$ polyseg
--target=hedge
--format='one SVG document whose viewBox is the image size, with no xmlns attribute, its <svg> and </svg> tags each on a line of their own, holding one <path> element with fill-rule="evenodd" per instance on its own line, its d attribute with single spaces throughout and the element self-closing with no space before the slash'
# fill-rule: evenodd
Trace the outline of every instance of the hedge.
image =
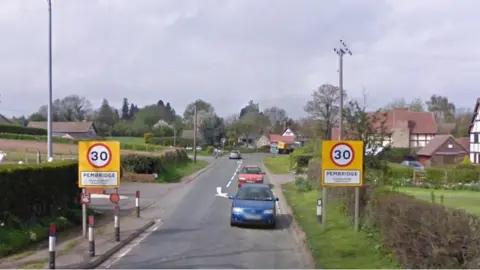
<svg viewBox="0 0 480 270">
<path fill-rule="evenodd" d="M 158 145 L 169 146 L 173 146 L 175 140 L 175 145 L 178 147 L 182 147 L 193 146 L 193 139 L 189 139 L 178 137 L 176 139 L 173 137 L 148 137 L 148 140 L 147 138 L 149 144 Z"/>
<path fill-rule="evenodd" d="M 177 148 L 163 152 L 160 156 L 130 154 L 121 156 L 121 161 L 122 167 L 128 172 L 143 174 L 151 174 L 155 173 L 159 175 L 170 166 L 186 162 L 190 160 L 187 154 L 183 149 Z"/>
<path fill-rule="evenodd" d="M 27 127 L 18 125 L 8 124 L 0 124 L 0 133 L 25 134 L 23 135 L 47 135 L 47 131 L 46 129 L 34 128 Z"/>
<path fill-rule="evenodd" d="M 7 224 L 9 223 L 20 223 L 38 218 L 49 216 L 55 216 L 69 210 L 78 205 L 81 190 L 78 187 L 78 163 L 75 161 L 64 161 L 60 162 L 27 165 L 23 164 L 0 165 L 0 219 L 6 224 L 15 226 L 19 224 Z"/>
<path fill-rule="evenodd" d="M 19 140 L 32 141 L 37 141 L 46 142 L 48 139 L 48 137 L 43 135 L 32 135 L 22 134 L 4 133 L 0 133 L 0 138 L 5 139 Z M 122 150 L 146 151 L 160 151 L 165 149 L 164 147 L 146 144 L 142 144 L 126 143 L 121 142 L 120 144 Z M 77 144 L 79 141 L 66 138 L 56 137 L 52 137 L 54 143 L 71 144 Z M 84 141 L 86 140 L 81 139 Z"/>
</svg>

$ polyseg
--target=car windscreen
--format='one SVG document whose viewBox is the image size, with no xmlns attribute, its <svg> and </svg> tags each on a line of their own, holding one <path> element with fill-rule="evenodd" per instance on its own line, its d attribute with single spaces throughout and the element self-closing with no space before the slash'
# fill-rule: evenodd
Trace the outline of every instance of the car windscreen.
<svg viewBox="0 0 480 270">
<path fill-rule="evenodd" d="M 268 201 L 272 201 L 274 198 L 273 193 L 268 188 L 258 187 L 244 187 L 239 189 L 235 197 L 236 199 L 241 200 L 249 200 Z"/>
<path fill-rule="evenodd" d="M 239 151 L 238 150 L 234 150 L 230 152 L 234 154 L 239 154 Z"/>
<path fill-rule="evenodd" d="M 410 165 L 413 167 L 422 167 L 422 165 L 418 162 L 410 162 Z"/>
<path fill-rule="evenodd" d="M 257 167 L 243 167 L 241 171 L 240 172 L 240 173 L 245 174 L 261 174 L 261 169 Z"/>
</svg>

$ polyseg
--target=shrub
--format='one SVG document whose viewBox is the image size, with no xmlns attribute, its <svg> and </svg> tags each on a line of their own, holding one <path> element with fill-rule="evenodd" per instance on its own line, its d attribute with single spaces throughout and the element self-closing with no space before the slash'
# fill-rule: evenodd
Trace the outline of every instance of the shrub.
<svg viewBox="0 0 480 270">
<path fill-rule="evenodd" d="M 176 138 L 172 137 L 152 137 L 150 143 L 150 144 L 159 145 L 169 146 L 173 146 L 175 140 L 175 145 L 178 147 L 182 147 L 193 146 L 193 139 L 187 139 L 179 137 Z"/>
<path fill-rule="evenodd" d="M 151 143 L 153 137 L 153 133 L 149 132 L 148 133 L 144 133 L 144 141 L 146 144 Z"/>
<path fill-rule="evenodd" d="M 26 127 L 18 125 L 2 124 L 0 124 L 0 133 L 11 133 L 15 134 L 34 135 L 47 135 L 47 131 L 46 129 L 34 128 Z"/>
<path fill-rule="evenodd" d="M 302 192 L 306 192 L 310 191 L 314 189 L 314 185 L 312 181 L 310 181 L 303 177 L 296 177 L 295 182 L 295 184 L 297 191 Z"/>
<path fill-rule="evenodd" d="M 396 181 L 394 182 L 408 180 L 413 178 L 413 174 L 414 172 L 413 168 L 399 164 L 389 164 L 388 176 L 390 181 Z"/>
<path fill-rule="evenodd" d="M 121 166 L 128 172 L 143 174 L 154 174 L 152 173 L 161 174 L 167 165 L 172 165 L 177 164 L 185 162 L 189 160 L 187 153 L 182 149 L 175 148 L 171 150 L 166 151 L 159 156 L 153 155 L 147 155 L 129 154 L 121 156 Z"/>
<path fill-rule="evenodd" d="M 469 165 L 473 164 L 472 163 L 467 155 L 466 155 L 462 161 L 462 164 Z"/>
<path fill-rule="evenodd" d="M 78 162 L 66 161 L 64 162 L 59 162 L 25 165 L 13 164 L 0 166 L 0 220 L 15 223 L 14 226 L 26 221 L 47 216 L 52 216 L 58 213 L 62 213 L 77 206 L 81 190 L 78 187 Z"/>
<path fill-rule="evenodd" d="M 425 170 L 426 182 L 435 188 L 439 188 L 443 186 L 447 183 L 447 177 L 446 179 L 447 174 L 445 169 L 437 168 L 426 168 Z"/>
<path fill-rule="evenodd" d="M 210 154 L 212 154 L 215 148 L 212 146 L 207 146 L 206 148 L 206 152 Z"/>
</svg>

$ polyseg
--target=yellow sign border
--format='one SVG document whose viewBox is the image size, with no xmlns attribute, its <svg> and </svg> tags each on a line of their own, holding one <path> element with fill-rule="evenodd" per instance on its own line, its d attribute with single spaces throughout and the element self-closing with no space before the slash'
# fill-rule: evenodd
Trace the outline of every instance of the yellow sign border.
<svg viewBox="0 0 480 270">
<path fill-rule="evenodd" d="M 364 184 L 364 174 L 363 170 L 364 156 L 364 141 L 336 140 L 323 140 L 322 143 L 322 168 L 320 178 L 322 187 L 362 187 Z M 360 184 L 326 184 L 324 181 L 325 170 L 355 170 L 360 172 Z M 354 156 L 352 162 L 348 166 L 342 167 L 335 165 L 331 159 L 331 152 L 334 146 L 340 143 L 348 144 L 352 148 L 354 152 Z"/>
<path fill-rule="evenodd" d="M 120 156 L 121 152 L 120 147 L 120 141 L 78 141 L 78 188 L 97 188 L 101 189 L 110 188 L 116 188 L 120 187 L 121 182 L 121 178 L 120 171 L 121 173 Z M 117 185 L 105 186 L 98 186 L 82 185 L 81 180 L 81 174 L 84 172 L 117 172 L 118 178 Z M 97 144 L 102 144 L 106 146 L 110 149 L 111 153 L 111 160 L 107 167 L 101 168 L 93 168 L 88 161 L 87 154 L 88 156 L 88 150 L 91 146 Z"/>
</svg>

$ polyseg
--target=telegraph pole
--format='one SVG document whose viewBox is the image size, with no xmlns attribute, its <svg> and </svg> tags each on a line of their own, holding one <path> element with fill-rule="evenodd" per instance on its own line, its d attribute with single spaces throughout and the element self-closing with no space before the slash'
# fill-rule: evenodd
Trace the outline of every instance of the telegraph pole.
<svg viewBox="0 0 480 270">
<path fill-rule="evenodd" d="M 340 40 L 340 46 L 333 50 L 338 54 L 339 58 L 339 80 L 340 102 L 340 109 L 339 136 L 339 140 L 342 140 L 343 136 L 343 93 L 344 95 L 343 86 L 343 56 L 346 54 L 352 55 L 352 53 L 348 47 L 343 40 Z M 354 224 L 354 228 L 357 232 L 359 228 L 359 202 L 360 192 L 359 187 L 355 187 L 355 205 Z"/>
<path fill-rule="evenodd" d="M 52 134 L 52 9 L 51 0 L 47 0 L 48 5 L 49 25 L 49 40 L 48 44 L 49 50 L 49 94 L 47 114 L 47 153 L 48 157 L 47 158 L 49 161 L 53 159 L 53 155 Z"/>
<path fill-rule="evenodd" d="M 193 139 L 194 143 L 193 148 L 194 153 L 193 162 L 196 163 L 197 155 L 197 107 L 195 103 L 194 110 L 194 135 Z"/>
</svg>

